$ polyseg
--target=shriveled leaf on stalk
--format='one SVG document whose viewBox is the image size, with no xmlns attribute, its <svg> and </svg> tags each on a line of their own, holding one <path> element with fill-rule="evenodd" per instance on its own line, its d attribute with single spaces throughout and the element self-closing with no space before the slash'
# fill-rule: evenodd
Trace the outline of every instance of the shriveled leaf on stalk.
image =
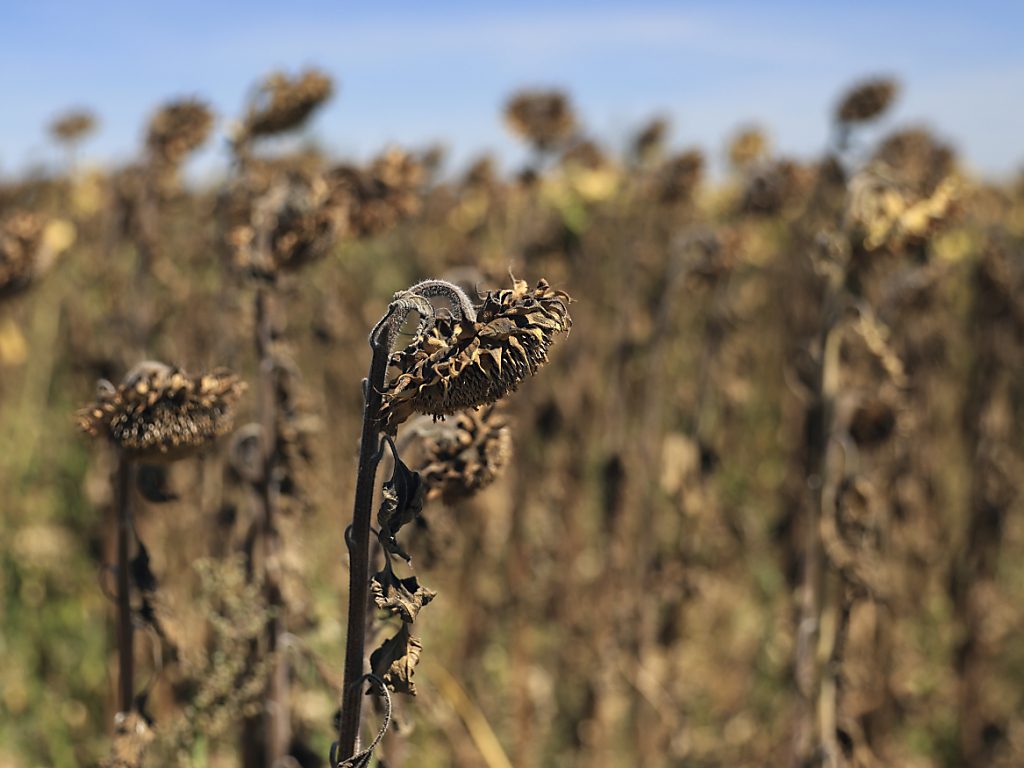
<svg viewBox="0 0 1024 768">
<path fill-rule="evenodd" d="M 396 534 L 402 527 L 416 519 L 421 512 L 425 501 L 426 488 L 417 472 L 412 472 L 398 457 L 391 478 L 382 485 L 382 501 L 377 517 L 380 533 L 379 537 L 381 544 L 389 554 L 398 556 L 408 562 L 411 558 L 397 541 Z"/>
<path fill-rule="evenodd" d="M 420 640 L 410 634 L 408 624 L 403 623 L 397 634 L 383 642 L 381 646 L 371 654 L 370 661 L 372 672 L 383 680 L 387 688 L 397 693 L 404 693 L 412 696 L 416 696 L 416 687 L 412 679 L 416 665 L 418 664 L 422 648 Z"/>
<path fill-rule="evenodd" d="M 406 623 L 413 622 L 422 608 L 436 597 L 436 592 L 419 584 L 415 575 L 401 580 L 390 568 L 386 568 L 373 576 L 371 583 L 371 593 L 375 603 L 379 609 L 386 610 L 402 619 Z"/>
</svg>

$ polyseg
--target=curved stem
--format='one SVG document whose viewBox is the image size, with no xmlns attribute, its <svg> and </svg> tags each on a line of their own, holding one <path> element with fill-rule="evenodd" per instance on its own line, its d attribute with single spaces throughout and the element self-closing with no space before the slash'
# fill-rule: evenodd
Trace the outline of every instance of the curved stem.
<svg viewBox="0 0 1024 768">
<path fill-rule="evenodd" d="M 353 516 L 348 539 L 350 558 L 346 648 L 339 738 L 338 759 L 343 762 L 354 755 L 359 729 L 362 692 L 360 683 L 364 675 L 364 651 L 369 575 L 369 545 L 370 521 L 376 472 L 380 454 L 378 437 L 381 431 L 380 412 L 391 345 L 401 322 L 408 308 L 397 299 L 371 333 L 370 342 L 373 351 L 368 378 L 364 386 L 364 410 Z"/>
<path fill-rule="evenodd" d="M 459 286 L 446 280 L 434 279 L 428 279 L 416 284 L 409 288 L 407 292 L 424 298 L 441 297 L 448 299 L 451 305 L 450 312 L 458 320 L 476 321 L 476 311 L 467 295 Z"/>
<path fill-rule="evenodd" d="M 350 556 L 346 649 L 337 757 L 341 764 L 354 755 L 359 731 L 364 671 L 365 638 L 369 577 L 369 536 L 376 472 L 383 450 L 379 438 L 383 430 L 380 414 L 390 353 L 401 326 L 409 312 L 415 311 L 420 317 L 417 335 L 423 335 L 436 319 L 435 309 L 428 297 L 441 296 L 450 300 L 452 317 L 475 320 L 475 311 L 465 293 L 454 284 L 440 280 L 427 280 L 395 294 L 385 314 L 372 330 L 369 338 L 372 354 L 369 374 L 363 385 L 364 407 L 353 516 L 345 537 Z"/>
</svg>

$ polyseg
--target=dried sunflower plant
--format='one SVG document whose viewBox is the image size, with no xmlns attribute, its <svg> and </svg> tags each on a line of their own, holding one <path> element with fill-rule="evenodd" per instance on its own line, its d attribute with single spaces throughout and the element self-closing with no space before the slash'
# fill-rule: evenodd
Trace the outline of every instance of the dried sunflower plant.
<svg viewBox="0 0 1024 768">
<path fill-rule="evenodd" d="M 106 438 L 118 454 L 115 490 L 117 529 L 116 599 L 119 670 L 119 698 L 113 765 L 137 765 L 143 748 L 150 739 L 144 711 L 146 694 L 135 694 L 133 632 L 137 620 L 152 615 L 151 598 L 156 589 L 156 579 L 149 568 L 149 555 L 132 522 L 133 483 L 141 480 L 137 467 L 166 463 L 192 456 L 232 429 L 235 404 L 247 386 L 232 373 L 222 368 L 206 374 L 191 375 L 179 368 L 148 360 L 135 366 L 118 386 L 101 379 L 95 401 L 77 413 L 79 428 L 91 437 Z M 132 608 L 133 591 L 142 598 L 142 608 Z M 134 534 L 135 554 L 130 556 Z M 135 756 L 127 760 L 126 749 Z"/>
<path fill-rule="evenodd" d="M 251 579 L 261 583 L 270 613 L 262 632 L 254 642 L 249 661 L 250 671 L 260 667 L 264 658 L 272 659 L 260 711 L 244 720 L 242 731 L 242 754 L 245 765 L 273 765 L 285 757 L 291 738 L 289 695 L 290 670 L 281 649 L 281 636 L 287 631 L 282 553 L 286 544 L 281 522 L 289 500 L 303 507 L 302 488 L 294 479 L 304 461 L 307 426 L 296 402 L 301 392 L 300 376 L 285 335 L 287 309 L 281 295 L 282 283 L 306 266 L 326 256 L 341 231 L 345 213 L 319 174 L 274 173 L 269 162 L 253 155 L 254 143 L 299 129 L 334 92 L 333 80 L 315 69 L 293 77 L 275 72 L 258 85 L 236 130 L 233 145 L 237 172 L 222 202 L 226 233 L 224 238 L 234 272 L 253 290 L 253 339 L 259 366 L 257 409 L 260 420 L 250 428 L 259 436 L 259 457 L 249 476 L 255 511 L 245 540 L 244 557 Z"/>
<path fill-rule="evenodd" d="M 571 298 L 542 280 L 531 290 L 526 282 L 513 279 L 512 289 L 488 292 L 477 307 L 460 287 L 443 280 L 426 280 L 396 294 L 369 337 L 372 355 L 368 378 L 364 380 L 364 411 L 353 517 L 345 535 L 350 557 L 346 653 L 338 740 L 331 749 L 331 767 L 365 766 L 388 725 L 391 710 L 389 691 L 416 695 L 412 677 L 423 646 L 409 629 L 420 611 L 436 594 L 418 583 L 417 577 L 398 578 L 394 569 L 395 558 L 409 563 L 411 559 L 396 537 L 402 527 L 417 518 L 428 495 L 459 495 L 487 484 L 508 453 L 508 432 L 502 423 L 494 420 L 492 407 L 547 362 L 548 350 L 557 335 L 568 332 L 572 324 L 568 309 Z M 428 460 L 421 475 L 402 462 L 396 442 L 399 427 L 416 413 L 439 419 L 455 415 L 455 428 L 446 436 L 434 435 L 425 441 Z M 372 745 L 357 753 L 363 683 L 368 681 L 385 702 L 385 721 Z M 401 620 L 398 631 L 370 655 L 370 672 L 365 671 L 364 655 L 368 598 L 372 595 L 375 607 Z M 384 556 L 383 567 L 370 578 L 370 533 L 376 471 L 387 447 L 393 458 L 393 471 L 383 485 L 375 532 Z M 418 319 L 412 341 L 402 349 L 393 349 L 405 322 L 414 314 Z"/>
</svg>

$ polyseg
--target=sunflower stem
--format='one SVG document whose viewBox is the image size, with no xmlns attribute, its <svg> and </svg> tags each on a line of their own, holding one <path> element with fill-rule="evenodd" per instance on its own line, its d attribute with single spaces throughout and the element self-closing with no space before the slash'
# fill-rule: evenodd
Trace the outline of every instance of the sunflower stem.
<svg viewBox="0 0 1024 768">
<path fill-rule="evenodd" d="M 369 546 L 370 524 L 377 466 L 379 461 L 380 413 L 390 350 L 397 327 L 395 311 L 399 309 L 398 302 L 393 302 L 371 336 L 370 343 L 373 352 L 368 376 L 364 388 L 364 408 L 353 516 L 348 541 L 350 559 L 346 649 L 337 758 L 342 762 L 354 755 L 360 726 L 362 692 L 360 684 L 364 676 L 365 635 L 369 577 Z"/>
<path fill-rule="evenodd" d="M 116 498 L 118 523 L 117 530 L 117 594 L 119 677 L 119 711 L 127 713 L 134 709 L 133 632 L 131 612 L 129 563 L 130 559 L 129 545 L 132 528 L 130 502 L 132 467 L 130 459 L 121 451 L 118 460 Z"/>
</svg>

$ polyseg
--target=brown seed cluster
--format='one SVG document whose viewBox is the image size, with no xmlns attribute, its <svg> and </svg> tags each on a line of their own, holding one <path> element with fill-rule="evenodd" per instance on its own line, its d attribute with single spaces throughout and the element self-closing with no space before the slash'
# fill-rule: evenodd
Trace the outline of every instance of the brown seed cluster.
<svg viewBox="0 0 1024 768">
<path fill-rule="evenodd" d="M 505 106 L 505 117 L 506 123 L 512 132 L 535 145 L 538 149 L 548 150 L 571 135 L 576 126 L 576 120 L 567 96 L 560 91 L 548 90 L 527 90 L 516 93 Z"/>
<path fill-rule="evenodd" d="M 347 207 L 349 233 L 356 237 L 368 237 L 388 230 L 404 219 L 417 213 L 421 204 L 419 190 L 425 179 L 424 167 L 413 155 L 398 149 L 391 149 L 374 159 L 366 169 L 350 165 L 338 166 L 328 173 L 334 199 Z"/>
<path fill-rule="evenodd" d="M 156 112 L 149 123 L 146 144 L 150 155 L 161 164 L 177 166 L 185 159 L 187 155 L 202 145 L 208 137 L 214 124 L 214 117 L 209 107 L 203 102 L 193 99 L 186 99 L 169 103 Z"/>
<path fill-rule="evenodd" d="M 385 393 L 381 417 L 388 430 L 393 432 L 413 411 L 439 417 L 493 403 L 516 389 L 526 376 L 535 373 L 547 359 L 547 351 L 557 334 L 568 332 L 572 323 L 567 309 L 571 299 L 566 293 L 553 289 L 542 279 L 532 291 L 525 281 L 513 280 L 513 288 L 486 294 L 475 320 L 438 319 L 429 330 L 412 344 L 392 355 L 391 365 L 398 373 L 389 384 Z"/>
<path fill-rule="evenodd" d="M 741 169 L 750 167 L 765 157 L 768 151 L 768 140 L 765 134 L 761 129 L 752 126 L 740 130 L 730 141 L 728 149 L 729 160 L 733 167 Z"/>
<path fill-rule="evenodd" d="M 900 180 L 919 194 L 932 194 L 941 181 L 954 172 L 956 164 L 953 149 L 935 137 L 925 128 L 913 127 L 894 132 L 883 139 L 874 155 L 874 159 L 883 163 L 893 170 Z"/>
<path fill-rule="evenodd" d="M 836 120 L 841 123 L 850 123 L 865 122 L 873 119 L 881 114 L 890 106 L 898 92 L 898 87 L 895 81 L 887 78 L 880 78 L 865 81 L 855 86 L 844 95 L 839 104 L 836 111 Z"/>
<path fill-rule="evenodd" d="M 607 154 L 597 143 L 591 140 L 582 140 L 575 143 L 565 151 L 562 157 L 562 164 L 567 167 L 589 170 L 599 170 L 609 166 L 611 161 Z"/>
<path fill-rule="evenodd" d="M 96 126 L 96 120 L 93 114 L 87 110 L 81 109 L 70 111 L 60 116 L 51 123 L 49 130 L 53 137 L 62 143 L 73 143 L 79 141 L 93 131 Z"/>
<path fill-rule="evenodd" d="M 445 503 L 450 504 L 474 494 L 490 485 L 502 472 L 510 457 L 512 447 L 510 430 L 493 406 L 477 410 L 461 411 L 450 423 L 440 424 L 423 434 L 422 443 L 424 453 L 423 466 L 418 470 L 428 489 L 428 498 L 440 497 Z"/>
<path fill-rule="evenodd" d="M 192 376 L 180 369 L 157 362 L 148 361 L 137 365 L 117 388 L 108 382 L 101 382 L 98 400 L 78 413 L 79 427 L 92 437 L 106 437 L 132 458 L 170 461 L 190 455 L 232 428 L 234 405 L 247 386 L 226 369 L 217 369 L 210 373 Z"/>
<path fill-rule="evenodd" d="M 261 85 L 243 124 L 242 139 L 255 138 L 284 132 L 301 126 L 315 109 L 327 101 L 334 92 L 333 80 L 326 74 L 314 69 L 310 69 L 293 78 L 279 72 L 271 74 Z"/>
<path fill-rule="evenodd" d="M 632 143 L 632 154 L 639 162 L 648 162 L 658 157 L 663 152 L 669 131 L 669 123 L 667 119 L 660 117 L 653 119 L 639 130 L 633 138 Z"/>
<path fill-rule="evenodd" d="M 225 200 L 226 218 L 230 219 L 226 239 L 232 266 L 240 271 L 263 278 L 272 278 L 280 272 L 292 272 L 323 257 L 334 243 L 337 235 L 344 229 L 347 210 L 337 199 L 331 186 L 322 174 L 293 172 L 274 182 L 268 182 L 264 192 L 253 195 L 251 187 L 244 185 Z"/>
<path fill-rule="evenodd" d="M 687 150 L 669 159 L 659 170 L 654 180 L 654 197 L 658 202 L 669 205 L 689 201 L 692 197 L 703 176 L 705 161 L 703 153 L 698 150 Z"/>
<path fill-rule="evenodd" d="M 35 276 L 39 251 L 42 246 L 45 220 L 42 216 L 23 210 L 15 210 L 0 222 L 0 299 L 14 294 L 27 287 Z"/>
</svg>

